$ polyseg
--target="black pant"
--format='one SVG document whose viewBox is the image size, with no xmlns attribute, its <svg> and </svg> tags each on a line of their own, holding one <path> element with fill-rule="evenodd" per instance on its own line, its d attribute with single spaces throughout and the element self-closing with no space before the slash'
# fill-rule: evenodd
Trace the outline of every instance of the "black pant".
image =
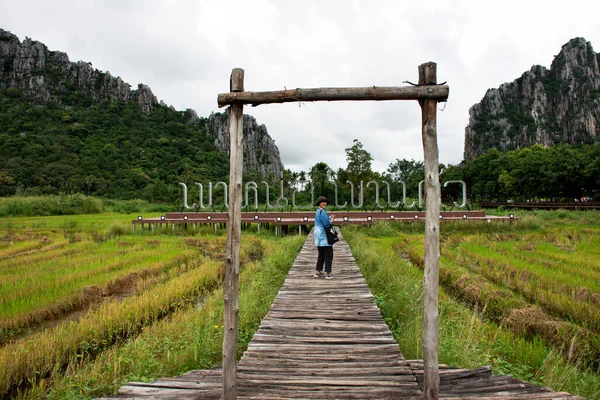
<svg viewBox="0 0 600 400">
<path fill-rule="evenodd" d="M 323 271 L 323 264 L 325 264 L 325 273 L 332 273 L 333 247 L 331 246 L 318 246 L 318 257 L 316 267 L 316 271 Z"/>
</svg>

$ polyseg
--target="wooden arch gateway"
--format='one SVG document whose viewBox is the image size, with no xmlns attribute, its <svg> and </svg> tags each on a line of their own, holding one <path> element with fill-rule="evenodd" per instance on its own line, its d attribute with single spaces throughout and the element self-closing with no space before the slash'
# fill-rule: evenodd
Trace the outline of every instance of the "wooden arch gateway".
<svg viewBox="0 0 600 400">
<path fill-rule="evenodd" d="M 438 290 L 440 253 L 439 242 L 439 211 L 441 202 L 438 164 L 439 156 L 436 125 L 437 103 L 446 101 L 449 94 L 449 86 L 437 84 L 437 67 L 435 63 L 429 62 L 418 66 L 419 76 L 418 84 L 413 86 L 393 87 L 325 88 L 299 89 L 263 92 L 244 92 L 244 69 L 233 69 L 230 80 L 230 92 L 217 95 L 219 108 L 229 105 L 230 125 L 230 178 L 229 189 L 230 206 L 228 212 L 226 265 L 224 295 L 224 332 L 222 361 L 223 373 L 223 400 L 237 399 L 237 374 L 236 353 L 238 341 L 238 300 L 240 257 L 243 150 L 243 105 L 248 104 L 254 106 L 272 103 L 326 101 L 351 101 L 418 100 L 422 111 L 422 138 L 424 153 L 426 196 L 424 273 L 424 322 L 423 345 L 424 367 L 424 393 L 426 399 L 437 399 L 439 395 L 438 344 L 439 323 L 438 306 Z"/>
</svg>

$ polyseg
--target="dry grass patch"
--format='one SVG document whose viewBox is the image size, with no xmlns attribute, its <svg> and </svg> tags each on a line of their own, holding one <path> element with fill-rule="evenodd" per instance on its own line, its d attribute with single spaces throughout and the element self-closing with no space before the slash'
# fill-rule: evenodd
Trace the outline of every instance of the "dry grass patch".
<svg viewBox="0 0 600 400">
<path fill-rule="evenodd" d="M 548 344 L 552 345 L 570 361 L 583 362 L 590 362 L 598 368 L 600 361 L 600 349 L 597 335 L 586 329 L 569 322 L 554 319 L 545 313 L 541 307 L 533 305 L 528 305 L 520 309 L 511 310 L 501 323 L 501 326 L 506 328 L 517 334 L 524 335 L 530 338 L 540 335 L 544 337 Z"/>
</svg>

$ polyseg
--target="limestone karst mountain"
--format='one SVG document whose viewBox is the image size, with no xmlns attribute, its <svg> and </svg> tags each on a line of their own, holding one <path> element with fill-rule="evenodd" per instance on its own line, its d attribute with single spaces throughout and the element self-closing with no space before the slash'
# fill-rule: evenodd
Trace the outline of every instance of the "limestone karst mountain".
<svg viewBox="0 0 600 400">
<path fill-rule="evenodd" d="M 513 82 L 500 85 L 498 89 L 489 89 L 481 101 L 469 109 L 469 124 L 465 130 L 464 160 L 470 161 L 491 148 L 507 151 L 539 144 L 550 146 L 560 143 L 575 145 L 596 143 L 600 135 L 600 54 L 595 53 L 590 42 L 582 38 L 574 38 L 564 45 L 553 61 L 550 69 L 539 65 L 534 66 Z"/>
</svg>

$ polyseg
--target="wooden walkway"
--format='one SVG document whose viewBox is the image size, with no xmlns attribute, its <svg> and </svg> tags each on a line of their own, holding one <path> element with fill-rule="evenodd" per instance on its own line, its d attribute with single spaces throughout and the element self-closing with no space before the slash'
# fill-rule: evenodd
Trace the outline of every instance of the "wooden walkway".
<svg viewBox="0 0 600 400">
<path fill-rule="evenodd" d="M 335 279 L 312 278 L 312 274 L 316 260 L 316 250 L 310 233 L 280 291 L 238 365 L 238 399 L 416 399 L 422 396 L 422 360 L 405 360 L 383 319 L 344 239 L 335 245 L 334 268 Z M 485 399 L 554 399 L 577 398 L 565 393 L 558 393 L 506 376 L 492 376 L 490 366 L 474 370 L 458 369 L 440 365 L 441 397 L 452 399 L 480 398 Z M 130 383 L 120 388 L 118 398 L 151 399 L 219 399 L 221 395 L 221 369 L 191 371 L 179 377 L 164 378 L 152 383 Z"/>
</svg>

